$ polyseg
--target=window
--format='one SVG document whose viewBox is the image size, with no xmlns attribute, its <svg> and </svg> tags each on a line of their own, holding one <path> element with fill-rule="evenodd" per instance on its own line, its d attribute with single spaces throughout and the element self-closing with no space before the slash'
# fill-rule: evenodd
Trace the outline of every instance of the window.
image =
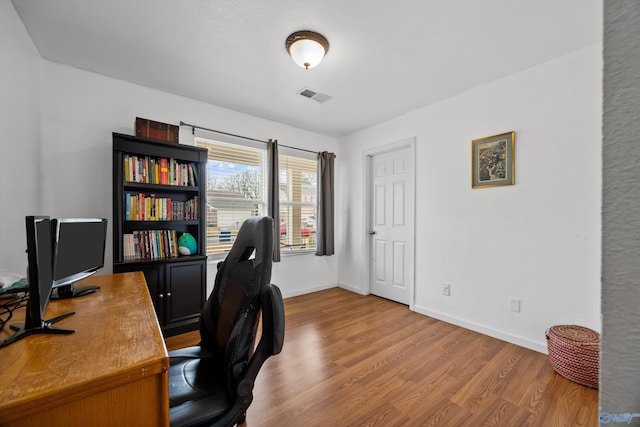
<svg viewBox="0 0 640 427">
<path fill-rule="evenodd" d="M 310 158 L 305 158 L 292 155 L 281 155 L 279 157 L 280 219 L 280 244 L 282 253 L 312 249 L 316 249 L 317 186 L 317 161 L 314 156 Z"/>
<path fill-rule="evenodd" d="M 223 254 L 229 251 L 241 225 L 249 217 L 264 215 L 266 208 L 266 150 L 247 146 L 196 138 L 196 146 L 208 148 L 207 177 L 206 220 L 207 229 L 206 234 L 206 248 L 209 255 Z"/>
<path fill-rule="evenodd" d="M 208 255 L 222 255 L 229 251 L 241 225 L 248 217 L 266 215 L 267 174 L 266 157 L 266 147 L 257 147 L 196 138 L 196 146 L 208 148 L 206 211 L 206 246 Z M 280 216 L 279 237 L 281 253 L 312 250 L 316 249 L 317 185 L 317 160 L 314 154 L 305 155 L 293 150 L 283 148 L 279 157 L 279 178 Z"/>
</svg>

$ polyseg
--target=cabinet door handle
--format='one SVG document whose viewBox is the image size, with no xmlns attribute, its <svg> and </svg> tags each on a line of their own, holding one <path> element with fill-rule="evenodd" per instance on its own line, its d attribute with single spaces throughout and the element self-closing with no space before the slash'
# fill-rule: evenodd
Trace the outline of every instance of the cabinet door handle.
<svg viewBox="0 0 640 427">
<path fill-rule="evenodd" d="M 159 293 L 159 297 L 161 300 L 164 296 L 165 295 L 161 293 L 160 295 Z"/>
<path fill-rule="evenodd" d="M 171 292 L 169 292 L 165 295 L 168 297 L 171 297 Z"/>
</svg>

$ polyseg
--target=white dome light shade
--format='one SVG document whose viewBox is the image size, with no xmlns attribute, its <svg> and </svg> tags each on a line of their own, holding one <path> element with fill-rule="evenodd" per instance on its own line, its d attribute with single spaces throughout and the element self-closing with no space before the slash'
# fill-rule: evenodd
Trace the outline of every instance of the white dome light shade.
<svg viewBox="0 0 640 427">
<path fill-rule="evenodd" d="M 323 58 L 325 54 L 324 48 L 318 42 L 308 39 L 302 39 L 293 43 L 290 48 L 289 51 L 294 62 L 300 66 L 307 69 L 317 66 Z"/>
<path fill-rule="evenodd" d="M 302 67 L 307 69 L 315 67 L 320 63 L 327 52 L 329 47 L 328 42 L 322 35 L 309 31 L 301 31 L 291 34 L 287 39 L 285 45 L 295 63 Z"/>
</svg>

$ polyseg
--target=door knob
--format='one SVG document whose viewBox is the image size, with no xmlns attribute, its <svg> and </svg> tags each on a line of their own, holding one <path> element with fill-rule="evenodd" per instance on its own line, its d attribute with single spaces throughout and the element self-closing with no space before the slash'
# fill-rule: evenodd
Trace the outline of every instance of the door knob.
<svg viewBox="0 0 640 427">
<path fill-rule="evenodd" d="M 369 230 L 368 233 L 370 235 L 375 235 L 376 233 L 376 231 L 374 230 Z"/>
</svg>

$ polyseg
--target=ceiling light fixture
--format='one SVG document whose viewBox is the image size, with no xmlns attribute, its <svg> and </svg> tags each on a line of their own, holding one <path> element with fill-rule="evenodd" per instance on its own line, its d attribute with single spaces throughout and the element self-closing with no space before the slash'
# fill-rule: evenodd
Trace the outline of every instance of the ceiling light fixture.
<svg viewBox="0 0 640 427">
<path fill-rule="evenodd" d="M 318 65 L 329 50 L 329 42 L 325 37 L 318 33 L 311 31 L 298 31 L 287 37 L 285 44 L 287 50 L 296 64 L 306 69 L 312 68 Z"/>
</svg>

